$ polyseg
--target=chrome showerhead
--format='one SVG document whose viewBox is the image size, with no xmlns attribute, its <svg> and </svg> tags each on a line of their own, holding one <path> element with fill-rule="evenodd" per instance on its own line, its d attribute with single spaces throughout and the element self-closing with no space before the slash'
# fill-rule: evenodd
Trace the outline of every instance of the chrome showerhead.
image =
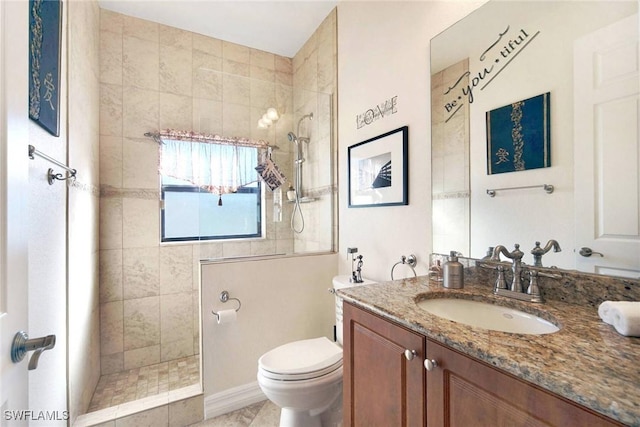
<svg viewBox="0 0 640 427">
<path fill-rule="evenodd" d="M 297 142 L 297 138 L 295 134 L 293 132 L 289 132 L 288 134 L 288 138 L 290 142 Z"/>
</svg>

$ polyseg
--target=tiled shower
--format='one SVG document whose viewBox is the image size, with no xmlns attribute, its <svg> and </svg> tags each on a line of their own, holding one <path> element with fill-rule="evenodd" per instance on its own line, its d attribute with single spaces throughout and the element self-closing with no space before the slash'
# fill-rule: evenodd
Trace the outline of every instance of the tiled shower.
<svg viewBox="0 0 640 427">
<path fill-rule="evenodd" d="M 101 378 L 88 411 L 104 408 L 107 400 L 116 405 L 122 403 L 119 394 L 137 398 L 183 386 L 200 383 L 200 299 L 199 260 L 204 259 L 253 255 L 288 254 L 302 252 L 331 251 L 334 245 L 335 179 L 331 164 L 335 154 L 332 142 L 335 131 L 333 112 L 336 68 L 335 9 L 326 19 L 297 55 L 292 59 L 101 9 L 100 21 L 100 348 Z M 266 189 L 266 239 L 217 243 L 179 244 L 159 244 L 159 214 L 158 147 L 156 142 L 143 136 L 145 132 L 169 128 L 269 140 L 280 148 L 273 152 L 273 159 L 288 178 L 292 176 L 292 145 L 287 140 L 287 133 L 293 129 L 299 117 L 314 112 L 305 176 L 306 192 L 316 200 L 303 206 L 308 230 L 297 236 L 288 225 L 293 205 L 285 203 L 282 222 L 273 222 L 272 194 Z M 277 124 L 266 130 L 256 128 L 256 123 L 267 108 L 273 106 L 279 110 L 281 117 Z M 143 379 L 146 383 L 133 385 L 134 378 Z"/>
</svg>

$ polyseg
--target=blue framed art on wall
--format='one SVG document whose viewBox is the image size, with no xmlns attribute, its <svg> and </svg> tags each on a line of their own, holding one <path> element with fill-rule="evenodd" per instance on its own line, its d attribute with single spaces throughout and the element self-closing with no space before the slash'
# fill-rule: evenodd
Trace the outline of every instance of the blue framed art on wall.
<svg viewBox="0 0 640 427">
<path fill-rule="evenodd" d="M 551 166 L 550 151 L 550 92 L 486 112 L 487 152 L 487 171 L 488 175 L 510 172 L 549 167 Z"/>
<path fill-rule="evenodd" d="M 59 136 L 60 114 L 60 64 L 62 4 L 61 0 L 29 0 L 29 117 L 54 136 Z"/>
</svg>

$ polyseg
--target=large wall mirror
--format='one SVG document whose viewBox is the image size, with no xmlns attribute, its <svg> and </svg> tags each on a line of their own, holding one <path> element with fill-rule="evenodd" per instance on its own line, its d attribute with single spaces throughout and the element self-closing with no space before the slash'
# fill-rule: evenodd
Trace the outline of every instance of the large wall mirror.
<svg viewBox="0 0 640 427">
<path fill-rule="evenodd" d="M 534 264 L 531 252 L 538 240 L 543 247 L 552 238 L 560 244 L 562 252 L 549 251 L 543 258 L 543 265 L 627 277 L 640 277 L 640 193 L 639 96 L 638 1 L 574 1 L 522 2 L 493 0 L 487 3 L 436 37 L 431 42 L 432 119 L 433 251 L 441 253 L 456 250 L 474 258 L 484 257 L 489 248 L 500 244 L 512 248 L 516 242 L 525 253 L 524 262 Z M 549 130 L 535 137 L 546 141 L 536 151 L 551 162 L 544 167 L 526 168 L 504 173 L 490 173 L 490 167 L 503 160 L 514 161 L 515 154 L 534 139 L 527 125 Z M 498 158 L 493 132 L 499 126 L 510 126 L 512 147 L 505 150 L 511 157 Z M 548 101 L 535 108 L 529 100 L 548 93 Z M 580 256 L 581 248 L 591 248 L 592 256 Z M 512 116 L 490 113 L 506 109 Z"/>
</svg>

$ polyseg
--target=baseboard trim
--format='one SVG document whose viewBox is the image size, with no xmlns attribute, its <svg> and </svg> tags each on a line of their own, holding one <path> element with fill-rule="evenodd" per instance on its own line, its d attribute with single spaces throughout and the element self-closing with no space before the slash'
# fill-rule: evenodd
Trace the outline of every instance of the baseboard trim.
<svg viewBox="0 0 640 427">
<path fill-rule="evenodd" d="M 266 400 L 266 397 L 260 388 L 257 381 L 255 382 L 232 388 L 216 394 L 205 396 L 204 401 L 204 418 L 208 419 L 231 412 L 261 401 Z"/>
</svg>

